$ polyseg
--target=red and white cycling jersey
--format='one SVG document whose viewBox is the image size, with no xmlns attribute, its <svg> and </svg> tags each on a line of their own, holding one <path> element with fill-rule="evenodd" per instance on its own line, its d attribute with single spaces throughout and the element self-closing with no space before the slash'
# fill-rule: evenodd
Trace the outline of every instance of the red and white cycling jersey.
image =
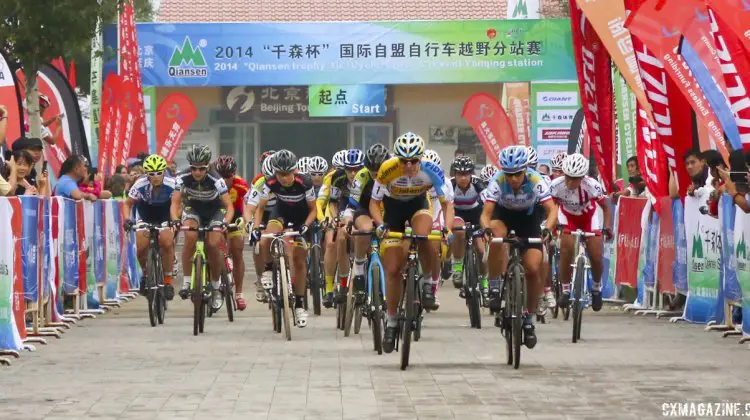
<svg viewBox="0 0 750 420">
<path fill-rule="evenodd" d="M 559 177 L 553 180 L 550 186 L 550 193 L 553 198 L 559 205 L 562 212 L 574 216 L 584 216 L 593 215 L 596 209 L 596 203 L 604 197 L 604 193 L 603 188 L 598 181 L 586 175 L 578 188 L 573 190 L 567 188 L 565 184 L 565 177 Z"/>
</svg>

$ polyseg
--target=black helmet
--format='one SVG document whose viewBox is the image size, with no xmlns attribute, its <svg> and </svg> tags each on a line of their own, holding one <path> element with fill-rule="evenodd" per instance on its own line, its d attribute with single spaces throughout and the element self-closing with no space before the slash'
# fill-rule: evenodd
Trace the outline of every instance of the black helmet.
<svg viewBox="0 0 750 420">
<path fill-rule="evenodd" d="M 469 156 L 457 156 L 451 164 L 451 170 L 455 172 L 468 172 L 473 173 L 475 170 L 475 164 Z"/>
<path fill-rule="evenodd" d="M 194 144 L 188 152 L 186 157 L 189 164 L 203 163 L 207 164 L 210 162 L 212 155 L 210 148 L 206 145 L 198 144 Z"/>
<path fill-rule="evenodd" d="M 372 146 L 366 151 L 365 160 L 365 165 L 368 169 L 373 170 L 377 170 L 383 162 L 390 158 L 391 156 L 387 147 L 379 143 L 377 143 Z"/>
<path fill-rule="evenodd" d="M 294 171 L 297 167 L 297 157 L 291 151 L 287 150 L 280 150 L 273 155 L 272 158 L 273 159 L 272 164 L 276 172 L 290 172 Z"/>
</svg>

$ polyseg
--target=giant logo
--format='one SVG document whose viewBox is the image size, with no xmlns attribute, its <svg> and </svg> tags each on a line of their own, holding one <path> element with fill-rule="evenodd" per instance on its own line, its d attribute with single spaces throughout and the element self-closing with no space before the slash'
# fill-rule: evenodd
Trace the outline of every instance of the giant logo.
<svg viewBox="0 0 750 420">
<path fill-rule="evenodd" d="M 207 42 L 202 39 L 197 47 L 193 47 L 190 37 L 186 36 L 181 47 L 177 46 L 174 49 L 169 61 L 168 72 L 170 77 L 187 77 L 191 78 L 198 77 L 208 77 L 208 67 L 204 56 L 200 47 L 205 47 Z"/>
</svg>

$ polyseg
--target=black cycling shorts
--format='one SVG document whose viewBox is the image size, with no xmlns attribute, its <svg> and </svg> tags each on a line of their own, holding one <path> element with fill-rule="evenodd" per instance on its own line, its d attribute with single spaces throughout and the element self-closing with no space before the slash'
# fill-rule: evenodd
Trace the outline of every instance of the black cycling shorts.
<svg viewBox="0 0 750 420">
<path fill-rule="evenodd" d="M 384 221 L 390 231 L 397 232 L 404 232 L 406 222 L 411 220 L 416 213 L 423 210 L 430 211 L 430 203 L 425 193 L 408 201 L 397 200 L 386 196 L 383 200 L 384 216 Z"/>
<path fill-rule="evenodd" d="M 274 220 L 281 224 L 286 229 L 290 223 L 294 228 L 304 224 L 309 214 L 309 210 L 307 201 L 304 201 L 290 205 L 279 201 L 273 210 L 271 210 L 269 217 L 269 222 Z"/>
<path fill-rule="evenodd" d="M 457 209 L 455 211 L 455 217 L 463 219 L 464 223 L 469 222 L 474 225 L 480 225 L 480 219 L 483 209 L 483 205 L 479 205 L 471 209 L 463 209 L 465 210 Z"/>
<path fill-rule="evenodd" d="M 507 228 L 508 232 L 514 231 L 516 236 L 523 238 L 541 238 L 541 229 L 539 217 L 539 212 L 535 208 L 530 214 L 528 210 L 514 210 L 508 209 L 497 204 L 493 212 L 492 220 L 499 220 L 503 222 Z M 521 247 L 521 250 L 530 249 L 530 248 L 542 250 L 542 244 L 526 244 Z"/>
<path fill-rule="evenodd" d="M 226 211 L 222 208 L 201 210 L 186 205 L 183 210 L 182 217 L 182 221 L 191 220 L 196 220 L 201 227 L 219 227 L 223 225 Z"/>
</svg>

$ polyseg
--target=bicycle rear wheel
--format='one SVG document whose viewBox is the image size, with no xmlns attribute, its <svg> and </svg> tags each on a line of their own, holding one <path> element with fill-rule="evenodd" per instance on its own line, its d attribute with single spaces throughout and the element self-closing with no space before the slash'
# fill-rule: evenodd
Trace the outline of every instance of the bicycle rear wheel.
<svg viewBox="0 0 750 420">
<path fill-rule="evenodd" d="M 162 324 L 164 323 L 166 307 L 166 300 L 164 294 L 164 276 L 162 262 L 160 256 L 157 255 L 153 265 L 155 269 L 153 272 L 152 277 L 155 281 L 153 283 L 157 286 L 154 295 L 154 307 L 158 324 Z"/>
<path fill-rule="evenodd" d="M 513 365 L 515 369 L 519 369 L 521 356 L 521 347 L 523 340 L 523 307 L 524 303 L 523 284 L 523 279 L 519 261 L 513 266 L 512 275 L 512 294 L 513 298 L 512 309 L 512 317 L 513 351 L 514 355 Z"/>
<path fill-rule="evenodd" d="M 228 273 L 224 270 L 222 270 L 221 279 L 224 298 L 229 322 L 234 322 L 234 292 L 231 281 L 230 273 Z"/>
<path fill-rule="evenodd" d="M 406 291 L 403 301 L 405 316 L 402 325 L 402 338 L 403 342 L 400 350 L 401 354 L 401 370 L 405 370 L 409 364 L 410 348 L 413 326 L 417 312 L 416 304 L 415 302 L 416 298 L 415 291 L 418 284 L 417 271 L 416 265 L 411 263 L 407 270 Z"/>
<path fill-rule="evenodd" d="M 583 307 L 582 294 L 583 283 L 585 280 L 585 262 L 583 258 L 578 258 L 575 269 L 573 291 L 572 307 L 573 325 L 572 342 L 575 343 L 580 339 L 581 326 L 582 320 L 582 311 Z"/>
<path fill-rule="evenodd" d="M 285 254 L 279 259 L 280 265 L 280 271 L 281 275 L 279 279 L 281 283 L 281 303 L 283 306 L 283 322 L 284 330 L 287 341 L 291 341 L 291 321 L 292 317 L 290 304 L 289 275 Z"/>
<path fill-rule="evenodd" d="M 315 315 L 321 315 L 322 310 L 321 305 L 322 281 L 320 267 L 320 250 L 318 246 L 314 246 L 311 248 L 310 263 L 310 293 L 312 294 L 313 302 L 313 310 Z"/>
<path fill-rule="evenodd" d="M 192 291 L 191 293 L 194 306 L 194 318 L 193 333 L 196 337 L 200 331 L 201 333 L 203 329 L 202 323 L 203 324 L 205 317 L 203 290 L 203 280 L 204 263 L 202 257 L 198 255 L 193 259 L 193 278 Z"/>
<path fill-rule="evenodd" d="M 281 311 L 280 294 L 280 286 L 279 282 L 280 274 L 278 265 L 274 263 L 272 275 L 273 286 L 272 287 L 269 300 L 269 306 L 271 310 L 274 331 L 279 334 L 282 329 Z"/>
<path fill-rule="evenodd" d="M 350 335 L 354 316 L 355 311 L 354 296 L 354 282 L 350 281 L 348 287 L 346 299 L 344 315 L 344 336 L 347 337 Z"/>
<path fill-rule="evenodd" d="M 381 280 L 380 275 L 380 265 L 379 264 L 375 267 L 370 266 L 370 270 L 371 275 L 369 280 L 370 282 L 371 296 L 369 297 L 371 309 L 371 323 L 373 338 L 373 348 L 380 355 L 382 354 L 383 322 L 384 316 L 382 310 L 382 303 L 380 293 Z"/>
</svg>

